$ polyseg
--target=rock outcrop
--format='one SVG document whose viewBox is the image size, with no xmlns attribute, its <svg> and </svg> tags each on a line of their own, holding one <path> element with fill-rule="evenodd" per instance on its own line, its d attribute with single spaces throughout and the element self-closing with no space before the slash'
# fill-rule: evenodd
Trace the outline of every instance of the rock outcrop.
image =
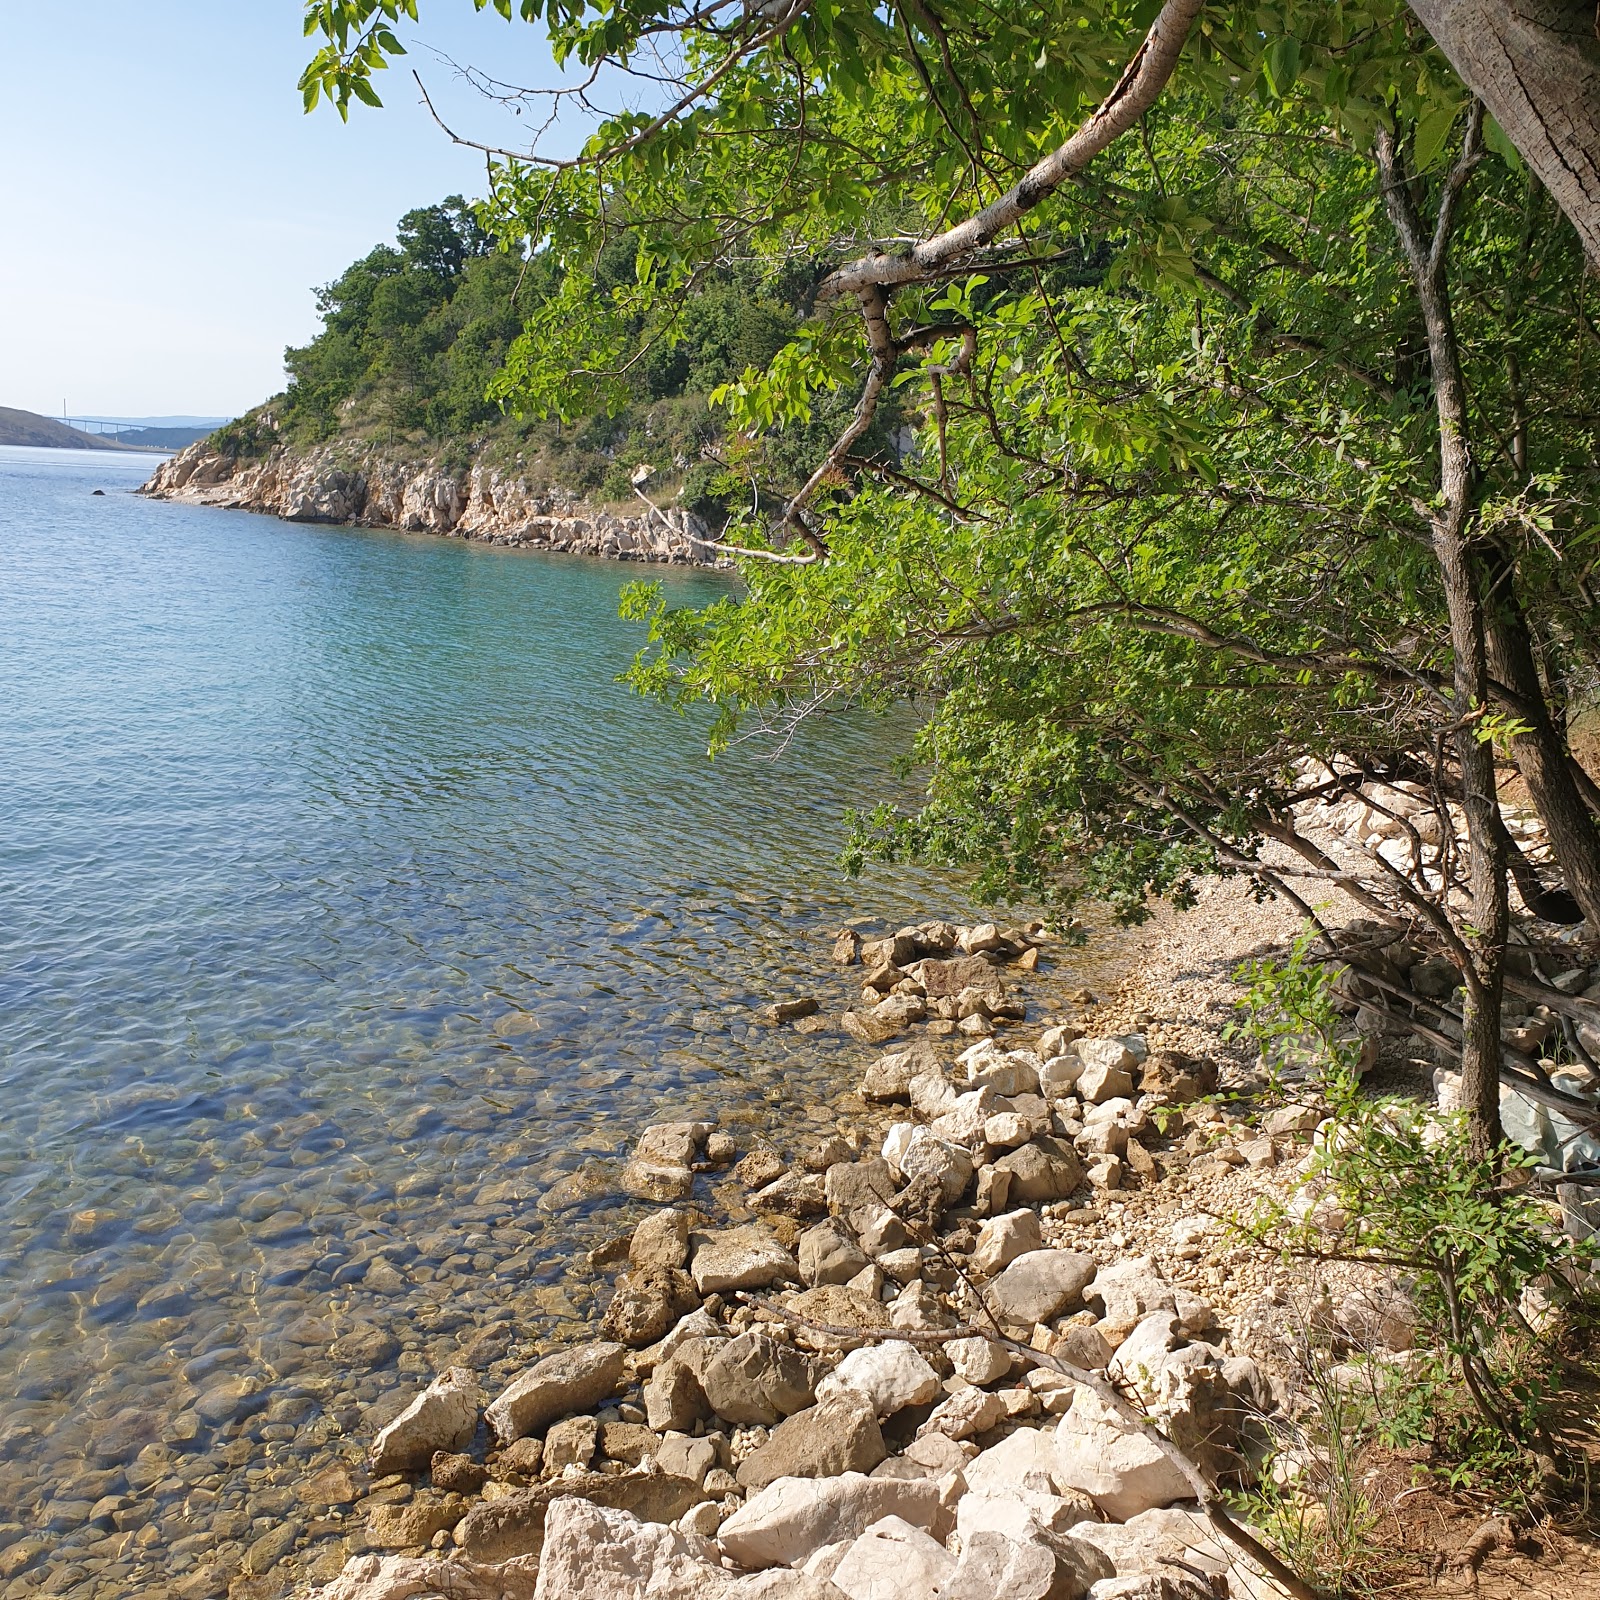
<svg viewBox="0 0 1600 1600">
<path fill-rule="evenodd" d="M 258 456 L 232 456 L 203 440 L 161 463 L 141 492 L 154 498 L 268 513 L 293 522 L 336 523 L 414 531 L 496 544 L 648 562 L 713 565 L 717 559 L 703 525 L 687 509 L 640 509 L 640 515 L 617 516 L 557 490 L 538 490 L 513 473 L 478 463 L 462 471 L 370 444 L 330 444 L 297 451 L 279 443 Z"/>
</svg>

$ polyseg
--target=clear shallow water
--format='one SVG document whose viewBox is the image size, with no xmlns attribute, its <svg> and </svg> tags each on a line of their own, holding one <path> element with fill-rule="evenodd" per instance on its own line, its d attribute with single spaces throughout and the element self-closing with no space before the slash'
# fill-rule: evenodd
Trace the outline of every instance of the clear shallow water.
<svg viewBox="0 0 1600 1600">
<path fill-rule="evenodd" d="M 634 699 L 613 681 L 638 640 L 616 616 L 616 593 L 640 568 L 399 535 L 311 527 L 132 498 L 150 458 L 0 449 L 0 1397 L 0 1594 L 221 1596 L 239 1573 L 287 1559 L 235 1595 L 283 1593 L 297 1576 L 335 1571 L 361 1518 L 330 1515 L 305 1484 L 337 1462 L 357 1464 L 378 1420 L 450 1361 L 466 1359 L 492 1390 L 553 1338 L 572 1337 L 605 1303 L 580 1254 L 636 1216 L 607 1182 L 644 1123 L 691 1111 L 795 1145 L 814 1136 L 868 1054 L 841 1036 L 760 1028 L 751 1012 L 774 994 L 848 992 L 827 961 L 827 931 L 857 914 L 897 920 L 966 910 L 951 886 L 902 874 L 846 885 L 834 868 L 842 807 L 879 784 L 894 740 L 881 722 L 836 720 L 796 741 L 776 766 L 743 751 L 708 764 L 698 726 Z M 722 578 L 655 568 L 678 602 L 720 593 Z M 555 1181 L 582 1171 L 584 1203 L 557 1212 L 537 1205 Z"/>
<path fill-rule="evenodd" d="M 639 568 L 137 501 L 150 458 L 6 449 L 0 459 L 0 1396 L 0 1593 L 222 1593 L 257 1538 L 292 1523 L 301 1565 L 344 1548 L 296 1487 L 330 1462 L 358 1457 L 378 1405 L 465 1350 L 491 1376 L 597 1308 L 572 1258 L 628 1217 L 611 1195 L 554 1215 L 534 1203 L 559 1176 L 616 1158 L 647 1120 L 690 1109 L 804 1138 L 816 1103 L 855 1075 L 860 1052 L 837 1035 L 808 1039 L 752 1025 L 755 1004 L 827 982 L 825 930 L 848 915 L 959 912 L 960 897 L 925 880 L 844 884 L 833 867 L 841 809 L 883 772 L 883 725 L 835 721 L 770 765 L 743 752 L 709 765 L 697 726 L 633 699 L 613 681 L 637 642 L 616 616 L 616 592 Z M 680 602 L 718 593 L 714 575 L 658 571 Z"/>
</svg>

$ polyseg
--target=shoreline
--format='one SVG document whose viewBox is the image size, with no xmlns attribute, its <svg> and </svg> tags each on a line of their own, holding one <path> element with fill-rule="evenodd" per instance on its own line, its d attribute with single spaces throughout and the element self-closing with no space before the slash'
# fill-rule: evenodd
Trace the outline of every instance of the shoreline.
<svg viewBox="0 0 1600 1600">
<path fill-rule="evenodd" d="M 637 516 L 619 516 L 559 490 L 536 490 L 516 474 L 477 464 L 457 471 L 424 456 L 368 444 L 322 445 L 300 453 L 278 444 L 259 457 L 232 457 L 201 441 L 168 458 L 137 492 L 148 498 L 267 514 L 291 522 L 359 526 L 429 534 L 515 548 L 594 556 L 609 559 L 725 569 L 732 565 L 718 556 L 703 524 L 687 509 L 648 510 Z"/>
<path fill-rule="evenodd" d="M 842 1341 L 808 1331 L 764 1306 L 772 1296 L 828 1313 L 824 1326 L 836 1326 L 841 1312 L 874 1319 L 869 1302 L 885 1308 L 883 1326 L 921 1327 L 953 1314 L 950 1287 L 922 1249 L 923 1263 L 901 1287 L 875 1266 L 881 1284 L 876 1299 L 838 1276 L 839 1266 L 816 1270 L 817 1232 L 835 1227 L 842 1211 L 829 1192 L 847 1179 L 837 1168 L 861 1169 L 873 1163 L 884 1135 L 939 1121 L 933 1100 L 907 1111 L 901 1086 L 881 1081 L 870 1095 L 846 1094 L 832 1109 L 835 1128 L 810 1127 L 787 1138 L 782 1126 L 770 1128 L 768 1141 L 731 1151 L 712 1124 L 658 1125 L 643 1131 L 635 1148 L 628 1188 L 657 1205 L 641 1225 L 593 1251 L 589 1263 L 619 1268 L 612 1305 L 600 1327 L 538 1361 L 492 1404 L 468 1372 L 442 1376 L 420 1395 L 409 1389 L 394 1399 L 410 1403 L 371 1444 L 380 1452 L 362 1496 L 351 1504 L 351 1521 L 365 1514 L 368 1530 L 350 1543 L 367 1542 L 336 1574 L 329 1559 L 303 1575 L 297 1593 L 321 1593 L 328 1600 L 365 1600 L 417 1583 L 490 1581 L 498 1594 L 535 1594 L 539 1556 L 552 1538 L 558 1547 L 543 1557 L 552 1574 L 538 1594 L 544 1600 L 575 1550 L 629 1539 L 660 1547 L 650 1559 L 690 1563 L 694 1594 L 744 1593 L 826 1600 L 850 1591 L 833 1585 L 819 1569 L 803 1588 L 793 1563 L 759 1563 L 748 1573 L 728 1554 L 728 1540 L 749 1559 L 755 1547 L 740 1543 L 740 1529 L 774 1492 L 768 1483 L 753 1487 L 774 1465 L 808 1463 L 807 1449 L 822 1450 L 822 1476 L 804 1478 L 814 1499 L 817 1485 L 834 1485 L 825 1494 L 882 1495 L 866 1483 L 916 1483 L 901 1499 L 920 1504 L 936 1488 L 940 1509 L 924 1516 L 923 1536 L 957 1531 L 961 1501 L 974 1495 L 972 1472 L 986 1501 L 996 1498 L 1021 1451 L 1045 1449 L 1041 1440 L 1071 1412 L 1071 1385 L 1049 1384 L 1047 1367 L 1007 1358 L 1001 1374 L 994 1348 L 961 1353 L 976 1384 L 934 1347 L 896 1342 L 862 1346 L 854 1365 L 875 1370 L 887 1363 L 886 1353 L 914 1350 L 938 1380 L 938 1389 L 863 1426 L 839 1420 L 856 1402 L 843 1400 L 849 1384 L 829 1380 L 825 1369 L 839 1359 Z M 1285 1168 L 1249 1160 L 1195 1159 L 1175 1141 L 1150 1134 L 1127 1096 L 1103 1095 L 1112 1106 L 1110 1140 L 1127 1158 L 1143 1133 L 1150 1165 L 1142 1178 L 1128 1165 L 1105 1187 L 1106 1169 L 1085 1192 L 1088 1152 L 1078 1153 L 1075 1183 L 1057 1199 L 1006 1197 L 999 1205 L 973 1200 L 973 1186 L 984 1182 L 981 1167 L 943 1218 L 977 1248 L 994 1219 L 1025 1211 L 1037 1219 L 1037 1250 L 1076 1260 L 1089 1278 L 1076 1297 L 1092 1296 L 1095 1277 L 1108 1272 L 1134 1280 L 1133 1309 L 1164 1290 L 1185 1315 L 1181 1349 L 1211 1349 L 1228 1362 L 1255 1360 L 1242 1352 L 1254 1337 L 1242 1332 L 1237 1341 L 1215 1331 L 1221 1319 L 1249 1331 L 1276 1290 L 1272 1272 L 1235 1262 L 1203 1241 L 1209 1230 L 1191 1228 L 1178 1243 L 1172 1227 L 1180 1212 L 1192 1218 L 1196 1204 L 1224 1200 L 1238 1206 L 1255 1193 L 1281 1190 Z M 1040 988 L 1053 989 L 1073 972 L 1072 952 L 1038 944 L 1045 970 L 1034 975 L 1003 966 L 1002 1001 L 1017 998 L 1003 990 L 1023 987 L 1029 1016 L 1000 1026 L 993 1047 L 984 1051 L 981 1028 L 944 1030 L 944 1037 L 925 1038 L 926 1023 L 910 1022 L 866 1049 L 819 1031 L 818 1046 L 854 1050 L 865 1066 L 911 1050 L 923 1062 L 936 1056 L 949 1099 L 972 1092 L 955 1057 L 977 1045 L 1002 1075 L 981 1089 L 1012 1087 L 998 1058 L 1033 1043 L 1052 1028 L 1100 1040 L 1140 1030 L 1147 1061 L 1202 1050 L 1218 1062 L 1224 1083 L 1238 1086 L 1250 1078 L 1250 1063 L 1215 1037 L 1233 994 L 1230 967 L 1267 944 L 1280 945 L 1296 926 L 1294 917 L 1277 906 L 1256 906 L 1236 885 L 1209 884 L 1200 908 L 1187 914 L 1167 913 L 1118 941 L 1116 972 L 1094 995 L 1077 985 L 1079 1023 L 1036 1010 Z M 743 1348 L 738 1380 L 743 1386 L 770 1384 L 774 1364 L 810 1363 L 810 1382 L 798 1381 L 806 1406 L 780 1405 L 763 1421 L 738 1422 L 715 1410 L 692 1421 L 663 1411 L 661 1393 L 691 1387 L 702 1351 L 687 1350 L 696 1341 Z M 454 1417 L 455 1433 L 440 1446 L 448 1460 L 411 1454 L 415 1466 L 377 1476 L 377 1467 L 393 1468 L 395 1429 L 413 1445 L 417 1423 L 456 1388 L 469 1393 L 473 1435 L 486 1408 L 488 1449 L 468 1443 L 468 1453 L 448 1445 L 466 1436 L 459 1408 Z M 1198 1146 L 1257 1143 L 1233 1135 L 1252 1131 L 1243 1120 L 1204 1106 L 1184 1115 L 1183 1135 Z M 1166 1528 L 1192 1556 L 1198 1527 L 1191 1511 L 1168 1511 L 1158 1495 L 1140 1529 Z M 1111 1564 L 1099 1577 L 1120 1579 L 1152 1556 L 1131 1551 L 1128 1537 L 1085 1528 L 1086 1544 L 1109 1543 Z M 714 1219 L 686 1202 L 693 1168 L 722 1175 L 712 1191 L 729 1202 Z M 1066 1496 L 1059 1481 L 1046 1497 L 1095 1518 L 1094 1528 L 1113 1529 L 1104 1505 L 1078 1491 Z M 753 1250 L 768 1262 L 718 1277 L 702 1255 L 726 1255 L 731 1241 L 734 1255 Z M 1056 1331 L 1057 1342 L 1105 1321 L 1086 1309 L 1071 1313 L 1065 1301 L 1057 1309 L 1071 1325 Z M 527 1397 L 548 1389 L 552 1374 L 569 1387 L 559 1388 L 560 1413 L 548 1413 L 548 1400 L 529 1407 Z M 1233 1570 L 1236 1584 L 1245 1577 L 1230 1552 L 1212 1547 L 1207 1557 L 1216 1571 Z M 820 1014 L 769 1018 L 771 1025 L 811 1031 Z M 1297 1135 L 1267 1139 L 1289 1161 Z M 663 1483 L 687 1463 L 693 1487 Z M 248 1596 L 280 1592 L 257 1580 Z M 851 981 L 866 975 L 859 964 L 841 971 Z M 858 1435 L 877 1432 L 879 1443 L 862 1446 Z M 861 1471 L 838 1465 L 853 1452 Z M 1058 1522 L 1067 1516 L 1059 1505 L 1046 1508 Z M 747 1289 L 728 1286 L 743 1275 L 751 1279 Z M 869 1087 L 879 1066 L 870 1066 L 863 1083 Z M 923 1559 L 939 1564 L 924 1546 L 916 1545 Z M 546 1511 L 556 1502 L 565 1508 L 547 1520 Z M 906 1272 L 912 1264 L 903 1258 L 890 1264 Z M 677 1429 L 658 1426 L 674 1419 L 687 1425 Z M 971 959 L 956 952 L 932 960 Z M 968 1538 L 978 1532 L 969 1511 Z M 1271 1587 L 1240 1591 L 1272 1594 Z M 857 1528 L 851 1548 L 866 1532 Z M 1037 1147 L 1039 1135 L 1020 1148 Z M 1207 1333 L 1221 1342 L 1206 1346 Z M 847 1439 L 833 1437 L 843 1425 Z M 848 1253 L 848 1236 L 837 1247 Z"/>
</svg>

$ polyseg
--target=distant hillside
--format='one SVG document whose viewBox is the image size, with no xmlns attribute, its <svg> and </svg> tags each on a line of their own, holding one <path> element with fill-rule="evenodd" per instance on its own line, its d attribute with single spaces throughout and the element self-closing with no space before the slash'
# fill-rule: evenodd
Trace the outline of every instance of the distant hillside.
<svg viewBox="0 0 1600 1600">
<path fill-rule="evenodd" d="M 0 445 L 91 450 L 104 450 L 119 448 L 112 440 L 89 435 L 55 420 L 20 410 L 0 406 Z"/>
<path fill-rule="evenodd" d="M 803 481 L 848 419 L 854 403 L 847 385 L 823 387 L 812 398 L 812 421 L 729 442 L 726 416 L 707 404 L 713 390 L 767 364 L 808 316 L 825 261 L 770 282 L 739 263 L 705 275 L 688 291 L 677 340 L 632 343 L 637 329 L 619 328 L 615 373 L 597 384 L 609 397 L 591 414 L 561 422 L 520 417 L 489 396 L 535 309 L 562 288 L 551 258 L 503 252 L 482 232 L 472 208 L 456 196 L 401 218 L 396 245 L 379 245 L 319 292 L 322 331 L 304 346 L 286 350 L 287 391 L 211 435 L 213 448 L 232 461 L 259 460 L 280 446 L 298 458 L 326 446 L 383 450 L 460 474 L 475 465 L 506 473 L 538 491 L 637 513 L 642 466 L 654 505 L 687 511 L 720 528 L 731 507 L 760 506 Z M 621 233 L 593 267 L 596 289 L 607 291 L 637 280 L 637 241 Z M 898 396 L 887 397 L 860 451 L 890 450 L 900 421 Z"/>
</svg>

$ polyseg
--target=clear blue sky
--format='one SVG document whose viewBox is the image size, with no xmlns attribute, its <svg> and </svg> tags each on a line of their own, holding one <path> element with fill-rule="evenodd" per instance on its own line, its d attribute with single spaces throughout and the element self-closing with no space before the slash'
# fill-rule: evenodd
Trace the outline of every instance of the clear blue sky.
<svg viewBox="0 0 1600 1600">
<path fill-rule="evenodd" d="M 312 290 L 392 232 L 401 212 L 454 192 L 483 193 L 483 157 L 451 145 L 427 117 L 408 74 L 383 74 L 384 111 L 353 110 L 348 126 L 327 108 L 303 116 L 295 84 L 312 44 L 301 36 L 301 0 L 0 0 L 0 404 L 58 415 L 64 397 L 73 415 L 235 414 L 282 387 L 282 348 L 305 340 L 317 327 Z M 523 84 L 550 84 L 555 74 L 537 29 L 474 13 L 470 0 L 425 0 L 411 58 L 452 119 L 488 142 L 515 138 L 516 125 L 494 115 L 426 46 Z"/>
</svg>

